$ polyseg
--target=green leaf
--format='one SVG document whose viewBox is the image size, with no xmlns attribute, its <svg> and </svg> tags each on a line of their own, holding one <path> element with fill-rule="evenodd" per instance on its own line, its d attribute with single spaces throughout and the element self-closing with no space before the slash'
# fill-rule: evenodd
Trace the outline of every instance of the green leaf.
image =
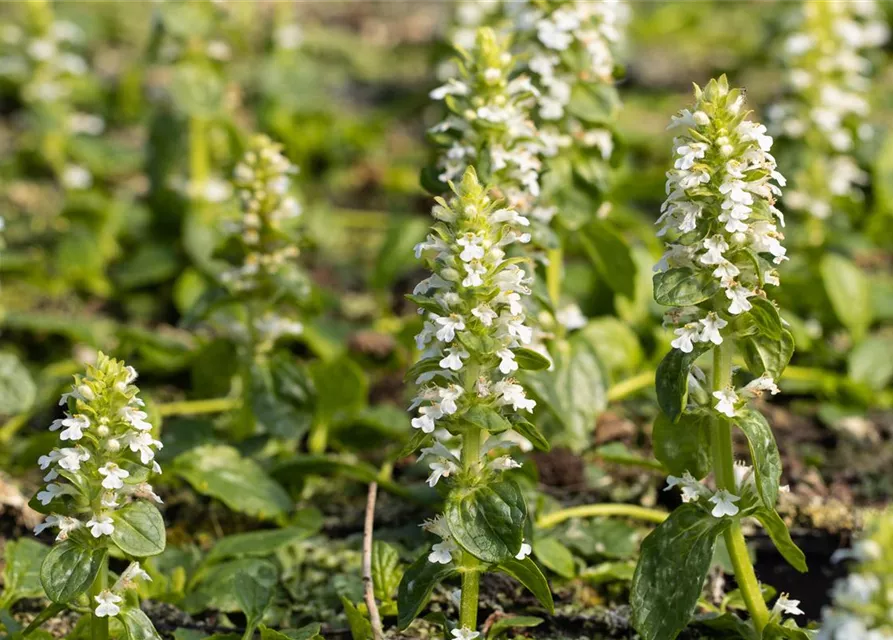
<svg viewBox="0 0 893 640">
<path fill-rule="evenodd" d="M 777 309 L 773 303 L 765 298 L 756 296 L 751 299 L 752 309 L 747 313 L 760 333 L 772 340 L 782 340 L 783 325 Z"/>
<path fill-rule="evenodd" d="M 263 519 L 274 519 L 283 516 L 294 507 L 292 500 L 281 486 L 269 477 L 262 467 L 252 460 L 242 457 L 236 448 L 224 445 L 205 445 L 190 450 L 174 459 L 173 471 L 188 481 L 196 491 L 220 500 L 233 510 Z"/>
<path fill-rule="evenodd" d="M 433 299 L 426 296 L 411 294 L 405 294 L 404 297 L 415 304 L 422 309 L 439 315 L 443 313 L 443 308 L 438 302 Z"/>
<path fill-rule="evenodd" d="M 344 608 L 351 634 L 352 640 L 372 640 L 373 636 L 370 622 L 366 618 L 347 597 L 341 595 L 341 601 Z"/>
<path fill-rule="evenodd" d="M 534 448 L 540 451 L 548 452 L 551 448 L 550 444 L 543 434 L 539 431 L 535 425 L 525 419 L 520 419 L 513 423 L 512 428 L 519 434 L 525 437 L 532 444 Z"/>
<path fill-rule="evenodd" d="M 205 562 L 214 562 L 229 558 L 237 558 L 253 556 L 266 556 L 271 555 L 281 548 L 293 542 L 303 540 L 318 532 L 321 522 L 313 522 L 308 527 L 296 526 L 231 535 L 217 541 L 206 557 Z"/>
<path fill-rule="evenodd" d="M 782 624 L 775 622 L 771 622 L 763 629 L 762 640 L 814 640 L 815 635 L 808 632 L 797 627 L 795 621 L 789 620 Z"/>
<path fill-rule="evenodd" d="M 714 614 L 697 618 L 697 623 L 715 631 L 719 631 L 724 633 L 723 638 L 727 637 L 732 638 L 739 637 L 745 640 L 759 640 L 759 636 L 750 624 L 741 619 L 733 613 L 729 612 L 718 616 Z"/>
<path fill-rule="evenodd" d="M 374 594 L 377 599 L 383 602 L 389 601 L 393 599 L 399 586 L 404 571 L 399 559 L 399 555 L 396 549 L 384 542 L 376 540 L 373 544 L 371 562 L 371 566 L 374 590 Z"/>
<path fill-rule="evenodd" d="M 235 612 L 240 611 L 242 606 L 237 597 L 235 583 L 237 576 L 242 573 L 253 573 L 264 570 L 259 567 L 270 564 L 268 560 L 250 557 L 221 562 L 216 564 L 200 567 L 192 579 L 186 597 L 181 603 L 181 607 L 190 614 L 210 609 L 216 609 L 223 612 Z"/>
<path fill-rule="evenodd" d="M 794 350 L 794 340 L 792 334 L 786 330 L 782 330 L 780 340 L 774 340 L 762 334 L 751 336 L 742 337 L 738 342 L 741 352 L 750 371 L 758 376 L 766 373 L 774 379 L 779 381 L 782 373 L 790 360 Z"/>
<path fill-rule="evenodd" d="M 635 284 L 637 265 L 633 259 L 630 247 L 622 235 L 615 230 L 614 226 L 603 220 L 593 219 L 582 228 L 582 233 L 579 237 L 588 256 L 604 280 L 613 291 L 631 300 L 635 294 Z"/>
<path fill-rule="evenodd" d="M 741 430 L 747 438 L 754 470 L 756 486 L 764 505 L 769 509 L 774 509 L 777 500 L 782 468 L 780 454 L 771 428 L 763 416 L 758 412 L 751 409 L 742 409 L 733 421 Z"/>
<path fill-rule="evenodd" d="M 562 432 L 556 435 L 556 440 L 578 452 L 590 446 L 597 416 L 607 406 L 607 396 L 605 376 L 596 351 L 585 335 L 577 334 L 565 341 L 555 341 L 552 348 L 553 370 L 527 373 L 523 376 L 524 381 L 545 410 L 549 411 L 563 428 Z"/>
<path fill-rule="evenodd" d="M 331 361 L 315 361 L 310 368 L 316 391 L 316 421 L 329 425 L 334 420 L 359 413 L 366 405 L 368 389 L 368 383 L 365 374 L 358 364 L 346 355 Z"/>
<path fill-rule="evenodd" d="M 236 574 L 234 580 L 235 595 L 241 609 L 246 616 L 249 627 L 255 627 L 259 622 L 270 605 L 278 578 L 276 567 L 271 562 L 262 561 Z"/>
<path fill-rule="evenodd" d="M 717 537 L 733 522 L 727 518 L 715 518 L 693 504 L 684 504 L 678 508 L 643 541 L 640 558 L 633 579 L 631 597 L 633 626 L 645 640 L 673 640 L 688 623 L 695 608 L 713 557 Z"/>
<path fill-rule="evenodd" d="M 730 591 L 725 597 L 722 603 L 726 609 L 742 611 L 747 611 L 747 605 L 743 593 L 740 588 Z M 763 601 L 767 602 L 777 594 L 777 590 L 769 584 L 760 583 L 760 591 Z"/>
<path fill-rule="evenodd" d="M 870 285 L 869 281 L 863 271 L 849 259 L 841 255 L 833 253 L 825 253 L 821 260 L 820 271 L 826 292 L 836 315 L 843 325 L 850 330 L 855 340 L 859 341 L 865 334 L 873 319 Z"/>
<path fill-rule="evenodd" d="M 576 574 L 576 566 L 573 555 L 569 549 L 556 538 L 551 536 L 535 538 L 533 545 L 533 552 L 536 557 L 544 566 L 560 576 L 567 578 L 573 578 Z"/>
<path fill-rule="evenodd" d="M 760 509 L 754 514 L 766 531 L 776 547 L 789 564 L 802 573 L 808 571 L 805 555 L 793 541 L 786 525 L 773 507 L 772 509 Z"/>
<path fill-rule="evenodd" d="M 114 531 L 111 536 L 111 540 L 124 552 L 135 557 L 144 557 L 156 555 L 164 551 L 166 543 L 166 533 L 164 521 L 158 509 L 153 505 L 145 501 L 141 500 L 126 505 L 122 508 L 112 512 L 111 516 L 114 522 Z"/>
<path fill-rule="evenodd" d="M 67 603 L 90 588 L 101 566 L 106 554 L 106 548 L 90 548 L 72 537 L 52 547 L 42 563 L 40 571 L 40 580 L 48 599 L 58 603 Z"/>
<path fill-rule="evenodd" d="M 606 316 L 602 316 L 589 321 L 586 326 L 580 329 L 579 333 L 584 335 L 593 346 L 601 363 L 611 373 L 611 379 L 615 381 L 624 376 L 632 375 L 639 371 L 644 359 L 644 354 L 637 335 L 629 324 L 617 318 Z"/>
<path fill-rule="evenodd" d="M 478 405 L 472 405 L 459 419 L 461 422 L 486 431 L 490 433 L 500 433 L 512 428 L 512 424 L 502 415 L 494 409 Z"/>
<path fill-rule="evenodd" d="M 655 457 L 663 464 L 672 475 L 680 476 L 688 470 L 697 479 L 705 477 L 711 469 L 711 417 L 708 412 L 692 411 L 681 415 L 677 421 L 673 422 L 662 413 L 658 414 L 654 422 L 652 436 Z"/>
<path fill-rule="evenodd" d="M 550 614 L 554 614 L 554 600 L 548 582 L 542 572 L 533 560 L 529 556 L 520 561 L 513 557 L 498 564 L 497 570 L 515 578 L 534 595 Z"/>
<path fill-rule="evenodd" d="M 853 348 L 848 357 L 848 369 L 850 378 L 855 381 L 866 385 L 873 390 L 879 391 L 888 386 L 893 378 L 893 335 L 877 334 L 868 337 Z"/>
<path fill-rule="evenodd" d="M 517 484 L 510 480 L 504 480 L 474 487 L 456 489 L 449 496 L 444 513 L 447 525 L 456 543 L 474 556 L 486 562 L 499 563 L 515 556 L 520 549 L 523 539 L 523 532 L 527 511 L 523 496 Z"/>
<path fill-rule="evenodd" d="M 127 606 L 122 608 L 117 617 L 122 624 L 126 634 L 127 640 L 161 640 L 161 637 L 155 629 L 153 624 L 146 614 L 137 607 Z"/>
<path fill-rule="evenodd" d="M 695 344 L 691 353 L 684 353 L 678 349 L 672 348 L 657 367 L 655 382 L 658 405 L 671 422 L 675 422 L 683 412 L 687 404 L 690 371 L 697 358 L 706 351 L 708 347 L 702 344 Z"/>
<path fill-rule="evenodd" d="M 8 353 L 0 353 L 0 415 L 12 415 L 26 411 L 33 405 L 38 390 L 28 370 L 14 354 Z"/>
<path fill-rule="evenodd" d="M 528 370 L 532 371 L 548 369 L 551 365 L 551 361 L 539 353 L 533 350 L 521 347 L 517 347 L 512 349 L 517 365 L 523 370 Z"/>
<path fill-rule="evenodd" d="M 653 276 L 653 282 L 654 300 L 659 304 L 666 306 L 694 306 L 711 298 L 719 289 L 719 283 L 709 272 L 701 270 L 695 271 L 687 267 L 682 267 L 660 272 Z"/>
<path fill-rule="evenodd" d="M 492 624 L 487 634 L 487 640 L 495 640 L 503 636 L 510 631 L 517 628 L 531 628 L 540 625 L 544 620 L 541 618 L 533 616 L 508 616 L 499 618 Z"/>
<path fill-rule="evenodd" d="M 426 552 L 409 566 L 403 575 L 398 590 L 398 626 L 401 630 L 408 627 L 426 605 L 435 587 L 442 582 L 456 573 L 456 569 L 452 563 L 446 565 L 429 562 Z"/>
<path fill-rule="evenodd" d="M 40 567 L 51 548 L 27 537 L 7 542 L 4 551 L 5 566 L 3 572 L 3 590 L 0 596 L 0 609 L 8 609 L 19 600 L 26 598 L 36 598 L 42 596 L 44 591 L 40 581 Z"/>
<path fill-rule="evenodd" d="M 261 640 L 324 640 L 320 632 L 322 627 L 317 623 L 312 623 L 299 629 L 279 631 L 270 628 L 264 625 L 260 625 L 259 629 L 261 636 Z"/>
</svg>

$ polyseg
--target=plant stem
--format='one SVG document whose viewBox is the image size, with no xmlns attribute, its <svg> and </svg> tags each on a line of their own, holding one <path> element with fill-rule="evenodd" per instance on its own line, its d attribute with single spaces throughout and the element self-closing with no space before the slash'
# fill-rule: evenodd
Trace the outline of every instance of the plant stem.
<svg viewBox="0 0 893 640">
<path fill-rule="evenodd" d="M 364 600 L 367 606 L 374 640 L 383 640 L 384 634 L 380 615 L 374 595 L 374 582 L 372 572 L 372 561 L 374 518 L 377 489 L 377 483 L 373 482 L 369 484 L 365 514 L 362 553 L 362 567 L 364 590 Z"/>
<path fill-rule="evenodd" d="M 103 558 L 101 566 L 92 586 L 90 596 L 90 602 L 91 610 L 95 610 L 97 603 L 95 597 L 99 595 L 107 588 L 108 576 L 108 555 L 106 554 Z M 95 612 L 91 614 L 91 640 L 108 640 L 109 636 L 109 617 L 96 617 Z"/>
<path fill-rule="evenodd" d="M 460 626 L 473 630 L 477 630 L 477 623 L 480 571 L 480 564 L 477 558 L 467 552 L 462 552 L 460 571 L 462 576 L 460 610 Z M 480 462 L 480 454 L 482 431 L 476 428 L 470 428 L 465 434 L 463 441 L 462 456 L 463 469 L 467 473 L 474 473 Z"/>
<path fill-rule="evenodd" d="M 654 384 L 655 371 L 649 370 L 623 380 L 609 387 L 607 394 L 607 400 L 610 402 L 615 402 L 623 399 L 633 394 Z"/>
<path fill-rule="evenodd" d="M 735 577 L 758 635 L 762 635 L 763 630 L 769 620 L 769 612 L 764 601 L 754 569 L 751 563 L 739 519 L 734 519 L 731 526 L 723 534 L 727 549 L 734 569 Z M 714 472 L 717 487 L 735 493 L 734 459 L 730 421 L 718 416 L 714 421 L 713 444 Z M 734 342 L 727 338 L 722 344 L 714 348 L 713 371 L 713 391 L 719 391 L 731 385 L 731 371 Z"/>
<path fill-rule="evenodd" d="M 548 249 L 547 254 L 548 263 L 546 267 L 546 281 L 549 298 L 553 307 L 557 312 L 561 297 L 561 283 L 563 264 L 563 252 L 560 246 L 556 248 Z"/>
<path fill-rule="evenodd" d="M 181 415 L 195 415 L 211 413 L 219 413 L 231 410 L 236 408 L 241 404 L 241 400 L 237 398 L 225 398 L 219 398 L 205 399 L 186 401 L 178 401 L 156 405 L 156 408 L 162 416 Z"/>
<path fill-rule="evenodd" d="M 562 509 L 545 515 L 537 520 L 536 525 L 538 529 L 548 529 L 568 519 L 578 517 L 627 517 L 642 520 L 659 524 L 667 518 L 668 514 L 660 510 L 626 504 L 589 504 Z"/>
</svg>

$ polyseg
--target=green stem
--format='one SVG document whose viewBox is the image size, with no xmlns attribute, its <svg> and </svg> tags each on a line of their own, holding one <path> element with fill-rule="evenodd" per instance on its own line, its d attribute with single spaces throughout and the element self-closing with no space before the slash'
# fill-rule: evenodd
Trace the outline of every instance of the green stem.
<svg viewBox="0 0 893 640">
<path fill-rule="evenodd" d="M 560 303 L 561 295 L 561 283 L 563 264 L 563 252 L 561 247 L 546 250 L 548 263 L 546 269 L 546 281 L 549 298 L 553 308 L 557 311 Z"/>
<path fill-rule="evenodd" d="M 108 579 L 108 555 L 106 554 L 103 558 L 101 566 L 92 586 L 90 596 L 90 602 L 91 610 L 94 610 L 97 605 L 96 596 L 100 595 L 107 587 Z M 91 640 L 108 640 L 109 636 L 109 617 L 97 617 L 94 612 L 91 616 Z"/>
<path fill-rule="evenodd" d="M 462 574 L 460 608 L 460 626 L 473 630 L 477 629 L 479 586 L 481 570 L 479 560 L 468 552 L 462 552 L 461 564 L 459 569 Z M 463 470 L 467 473 L 476 473 L 480 462 L 480 452 L 482 437 L 482 430 L 471 427 L 465 434 L 463 442 L 462 455 Z"/>
<path fill-rule="evenodd" d="M 536 525 L 538 529 L 547 529 L 553 527 L 562 522 L 571 518 L 582 517 L 626 517 L 651 522 L 658 524 L 662 522 L 668 517 L 667 513 L 659 510 L 628 504 L 590 504 L 566 508 L 544 515 L 537 520 Z"/>
<path fill-rule="evenodd" d="M 211 413 L 222 413 L 239 407 L 241 403 L 241 398 L 218 398 L 184 401 L 177 401 L 155 405 L 161 416 L 182 415 L 197 415 Z"/>
<path fill-rule="evenodd" d="M 762 595 L 759 583 L 749 557 L 745 539 L 738 519 L 734 519 L 731 526 L 724 533 L 725 542 L 734 570 L 736 580 L 758 635 L 762 635 L 763 630 L 769 620 L 770 615 Z M 734 459 L 730 421 L 721 416 L 714 420 L 713 444 L 714 474 L 717 487 L 731 492 L 735 492 Z M 731 385 L 731 371 L 734 342 L 727 338 L 722 344 L 714 348 L 713 371 L 713 391 L 723 390 Z"/>
<path fill-rule="evenodd" d="M 655 371 L 649 370 L 628 378 L 627 378 L 611 386 L 607 392 L 607 400 L 610 402 L 615 402 L 623 399 L 641 390 L 649 387 L 653 385 L 655 377 Z"/>
</svg>

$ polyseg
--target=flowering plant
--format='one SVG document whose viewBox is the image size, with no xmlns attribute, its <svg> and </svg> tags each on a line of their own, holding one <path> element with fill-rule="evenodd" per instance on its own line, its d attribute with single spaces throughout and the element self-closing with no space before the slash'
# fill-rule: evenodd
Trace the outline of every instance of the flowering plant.
<svg viewBox="0 0 893 640">
<path fill-rule="evenodd" d="M 154 436 L 137 387 L 133 384 L 137 376 L 135 369 L 100 353 L 95 366 L 88 366 L 86 375 L 77 375 L 70 391 L 63 394 L 60 404 L 67 407 L 65 417 L 54 421 L 49 429 L 59 432 L 60 446 L 38 460 L 46 485 L 32 498 L 30 506 L 48 517 L 34 531 L 39 534 L 48 529 L 56 530 L 56 544 L 47 555 L 40 569 L 40 579 L 48 598 L 54 603 L 32 624 L 32 628 L 68 606 L 80 611 L 84 601 L 88 601 L 94 638 L 102 640 L 108 637 L 109 618 L 116 618 L 126 629 L 129 637 L 159 637 L 132 593 L 137 579 L 150 579 L 135 559 L 110 587 L 107 555 L 113 547 L 130 559 L 158 555 L 165 549 L 165 524 L 155 504 L 161 502 L 148 480 L 162 470 L 154 458 L 161 444 Z"/>
<path fill-rule="evenodd" d="M 779 283 L 776 267 L 787 258 L 779 228 L 784 219 L 774 203 L 784 182 L 769 151 L 773 143 L 764 126 L 747 119 L 742 92 L 728 87 L 725 76 L 695 90 L 696 106 L 673 117 L 675 166 L 667 173 L 667 199 L 662 208 L 659 235 L 668 237 L 667 251 L 655 270 L 654 293 L 656 302 L 673 307 L 666 320 L 674 329 L 673 347 L 658 367 L 655 383 L 660 410 L 653 433 L 656 457 L 671 471 L 667 489 L 681 488 L 683 504 L 645 539 L 632 586 L 633 623 L 645 639 L 674 638 L 686 624 L 696 604 L 719 536 L 723 536 L 757 636 L 778 622 L 770 618 L 749 559 L 740 520 L 752 516 L 761 523 L 787 561 L 800 571 L 807 570 L 802 552 L 795 546 L 775 508 L 780 489 L 781 461 L 771 428 L 759 411 L 749 407 L 747 401 L 766 392 L 779 393 L 776 383 L 793 352 L 793 340 L 765 289 Z M 732 445 L 732 426 L 742 431 L 749 444 L 751 465 L 735 464 Z M 709 384 L 695 361 L 709 350 L 713 352 L 712 380 Z M 747 368 L 733 373 L 733 357 L 738 353 Z M 700 481 L 712 471 L 715 489 Z"/>
<path fill-rule="evenodd" d="M 411 424 L 416 431 L 409 447 L 419 448 L 430 469 L 429 486 L 450 485 L 444 513 L 422 526 L 441 540 L 406 570 L 398 591 L 399 625 L 406 628 L 422 609 L 435 586 L 454 575 L 462 576 L 462 586 L 458 637 L 476 637 L 479 574 L 495 569 L 517 578 L 551 610 L 553 601 L 546 580 L 529 555 L 531 548 L 523 539 L 528 510 L 519 486 L 504 472 L 521 465 L 505 452 L 512 446 L 511 434 L 520 434 L 542 449 L 549 449 L 545 439 L 524 416 L 536 406 L 514 375 L 519 369 L 542 369 L 549 365 L 545 358 L 524 346 L 530 342 L 532 332 L 525 322 L 522 298 L 530 293 L 529 280 L 518 259 L 506 256 L 508 246 L 528 239 L 520 230 L 527 219 L 491 196 L 491 190 L 481 184 L 473 168 L 467 168 L 451 199 L 438 198 L 432 213 L 436 220 L 426 241 L 416 247 L 433 274 L 418 285 L 411 297 L 426 319 L 416 342 L 423 354 L 407 375 L 422 386 L 411 408 L 418 412 Z"/>
<path fill-rule="evenodd" d="M 831 593 L 833 603 L 823 611 L 823 621 L 817 640 L 844 640 L 859 638 L 870 640 L 886 640 L 893 637 L 893 512 L 889 511 L 873 516 L 862 537 L 848 550 L 841 550 L 832 555 L 832 560 L 852 560 L 855 565 L 850 573 L 836 582 Z"/>
</svg>

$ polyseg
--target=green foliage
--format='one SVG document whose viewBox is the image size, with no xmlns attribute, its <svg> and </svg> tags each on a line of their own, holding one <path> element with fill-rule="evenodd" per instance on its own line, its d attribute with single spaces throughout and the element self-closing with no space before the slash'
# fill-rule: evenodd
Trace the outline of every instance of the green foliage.
<svg viewBox="0 0 893 640">
<path fill-rule="evenodd" d="M 772 430 L 765 418 L 757 411 L 746 409 L 740 412 L 734 421 L 747 438 L 755 475 L 757 489 L 766 509 L 774 510 L 777 501 L 782 468 L 780 456 Z"/>
<path fill-rule="evenodd" d="M 445 518 L 451 535 L 462 548 L 481 560 L 493 563 L 504 562 L 517 554 L 523 541 L 523 527 L 527 514 L 527 508 L 520 489 L 516 483 L 510 480 L 503 480 L 479 486 L 452 492 L 447 500 Z"/>
<path fill-rule="evenodd" d="M 695 360 L 706 351 L 707 347 L 698 343 L 689 354 L 676 349 L 670 350 L 658 366 L 656 373 L 656 390 L 658 403 L 662 411 L 671 422 L 677 421 L 684 411 L 688 400 L 689 376 Z"/>
<path fill-rule="evenodd" d="M 166 538 L 164 521 L 158 509 L 153 505 L 144 501 L 139 501 L 130 504 L 114 512 L 112 516 L 115 526 L 111 539 L 123 552 L 135 557 L 143 557 L 157 555 L 165 550 Z"/>
<path fill-rule="evenodd" d="M 655 456 L 671 474 L 679 476 L 688 471 L 696 478 L 703 478 L 709 473 L 711 466 L 710 436 L 713 418 L 707 411 L 692 411 L 681 415 L 675 423 L 661 413 L 655 418 L 652 435 Z"/>
<path fill-rule="evenodd" d="M 40 580 L 48 599 L 64 605 L 83 593 L 91 586 L 105 559 L 108 550 L 102 547 L 92 547 L 78 537 L 66 540 L 53 547 L 43 561 L 40 571 Z"/>
<path fill-rule="evenodd" d="M 427 604 L 435 587 L 458 572 L 452 563 L 442 564 L 429 562 L 427 555 L 422 555 L 406 569 L 399 586 L 397 599 L 399 611 L 398 618 L 398 625 L 401 630 L 407 628 Z"/>
<path fill-rule="evenodd" d="M 43 593 L 43 589 L 40 579 L 40 568 L 43 561 L 50 549 L 44 545 L 31 539 L 24 538 L 7 542 L 4 550 L 3 591 L 0 597 L 0 610 L 8 609 L 20 599 L 40 597 Z"/>
</svg>

